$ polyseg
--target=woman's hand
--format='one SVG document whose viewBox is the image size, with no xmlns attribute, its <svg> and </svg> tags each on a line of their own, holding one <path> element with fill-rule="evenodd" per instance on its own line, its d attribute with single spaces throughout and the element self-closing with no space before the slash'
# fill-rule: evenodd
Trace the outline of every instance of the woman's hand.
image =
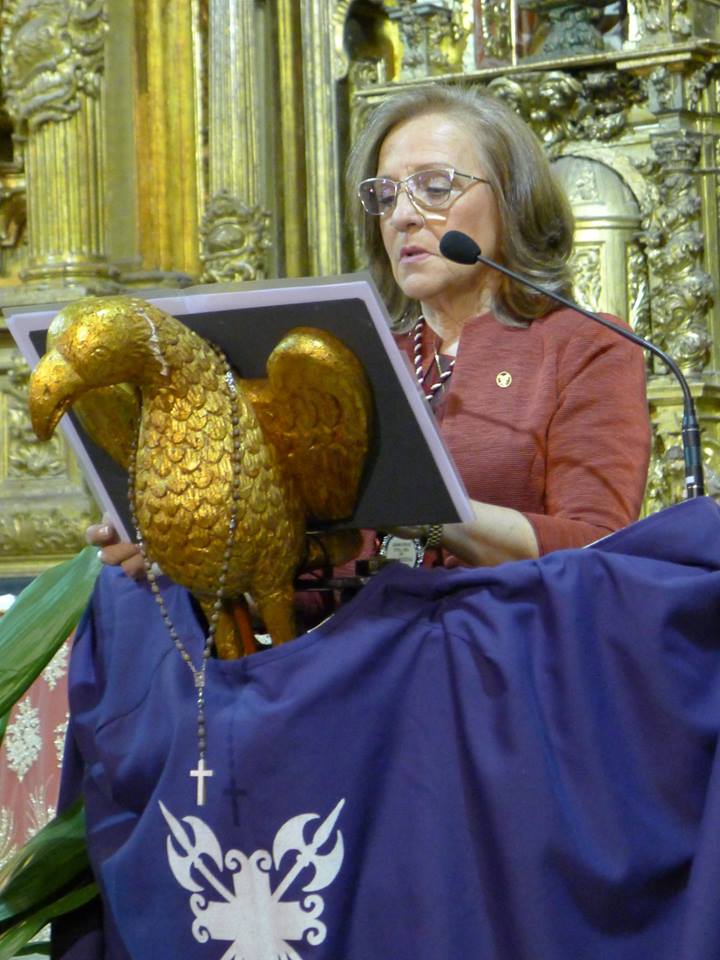
<svg viewBox="0 0 720 960">
<path fill-rule="evenodd" d="M 117 532 L 111 523 L 108 515 L 104 514 L 100 523 L 92 525 L 86 529 L 86 539 L 89 544 L 100 547 L 99 556 L 103 563 L 110 565 L 120 565 L 127 576 L 136 580 L 144 579 L 145 573 L 144 563 L 138 544 L 121 541 Z"/>
<path fill-rule="evenodd" d="M 474 501 L 470 501 L 476 517 L 472 522 L 443 525 L 439 546 L 456 557 L 463 563 L 470 566 L 491 566 L 511 560 L 534 559 L 539 556 L 539 548 L 533 527 L 527 518 L 517 510 Z M 427 535 L 428 527 L 397 527 L 392 530 L 393 535 L 409 539 Z"/>
</svg>

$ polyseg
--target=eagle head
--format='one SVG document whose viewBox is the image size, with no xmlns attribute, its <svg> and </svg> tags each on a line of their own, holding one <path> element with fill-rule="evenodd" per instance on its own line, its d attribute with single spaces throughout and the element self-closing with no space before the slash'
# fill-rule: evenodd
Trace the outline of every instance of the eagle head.
<svg viewBox="0 0 720 960">
<path fill-rule="evenodd" d="M 87 391 L 122 383 L 147 384 L 167 376 L 168 369 L 163 346 L 163 328 L 167 318 L 163 312 L 142 300 L 124 296 L 109 297 L 88 297 L 69 304 L 53 320 L 48 331 L 48 349 L 32 373 L 29 390 L 29 406 L 32 425 L 37 436 L 44 441 L 52 435 L 62 415 Z"/>
</svg>

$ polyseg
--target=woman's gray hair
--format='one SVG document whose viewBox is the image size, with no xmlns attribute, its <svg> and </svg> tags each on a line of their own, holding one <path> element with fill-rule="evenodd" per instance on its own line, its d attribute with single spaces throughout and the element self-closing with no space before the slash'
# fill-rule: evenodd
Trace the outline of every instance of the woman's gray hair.
<svg viewBox="0 0 720 960">
<path fill-rule="evenodd" d="M 398 328 L 408 325 L 420 312 L 418 305 L 407 299 L 397 286 L 380 236 L 379 218 L 365 215 L 356 193 L 359 182 L 376 174 L 381 145 L 390 131 L 402 122 L 431 113 L 456 120 L 474 134 L 483 169 L 496 198 L 500 223 L 497 257 L 502 264 L 566 297 L 573 295 L 569 262 L 573 241 L 573 216 L 567 196 L 552 171 L 541 145 L 526 123 L 498 98 L 475 89 L 435 84 L 405 91 L 388 98 L 375 109 L 352 148 L 347 164 L 346 185 L 349 210 L 356 210 L 358 231 L 372 274 Z M 508 325 L 523 326 L 550 311 L 553 301 L 503 276 L 491 306 L 498 320 Z"/>
</svg>

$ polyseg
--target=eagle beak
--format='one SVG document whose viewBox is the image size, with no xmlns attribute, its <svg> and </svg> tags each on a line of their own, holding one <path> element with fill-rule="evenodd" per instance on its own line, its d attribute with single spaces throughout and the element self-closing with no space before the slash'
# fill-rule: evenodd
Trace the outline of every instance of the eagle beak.
<svg viewBox="0 0 720 960">
<path fill-rule="evenodd" d="M 55 350 L 50 350 L 40 361 L 31 375 L 29 387 L 29 409 L 32 426 L 40 441 L 50 439 L 61 417 L 81 394 L 90 388 L 78 375 L 69 363 Z"/>
</svg>

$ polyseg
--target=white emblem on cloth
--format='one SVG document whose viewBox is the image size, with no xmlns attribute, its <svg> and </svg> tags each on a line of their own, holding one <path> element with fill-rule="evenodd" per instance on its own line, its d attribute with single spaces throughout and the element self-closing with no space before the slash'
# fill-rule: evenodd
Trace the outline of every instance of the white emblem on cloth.
<svg viewBox="0 0 720 960">
<path fill-rule="evenodd" d="M 331 884 L 340 870 L 344 854 L 342 834 L 337 830 L 331 849 L 320 853 L 330 843 L 336 822 L 345 802 L 344 798 L 314 830 L 309 840 L 305 838 L 305 826 L 321 817 L 316 814 L 301 814 L 290 819 L 277 831 L 272 852 L 258 850 L 248 856 L 238 850 L 231 850 L 223 857 L 221 846 L 211 828 L 197 816 L 184 817 L 180 823 L 160 801 L 161 811 L 170 829 L 167 844 L 168 861 L 174 877 L 183 888 L 192 892 L 189 903 L 195 918 L 191 929 L 197 942 L 205 943 L 211 940 L 230 941 L 231 945 L 218 960 L 304 960 L 287 942 L 304 941 L 313 946 L 323 943 L 327 933 L 326 925 L 319 920 L 325 901 L 315 893 Z M 282 900 L 297 880 L 300 899 Z M 226 870 L 231 872 L 231 888 L 222 878 Z M 276 886 L 272 890 L 271 877 L 274 868 Z M 284 859 L 294 852 L 296 856 Z"/>
</svg>

